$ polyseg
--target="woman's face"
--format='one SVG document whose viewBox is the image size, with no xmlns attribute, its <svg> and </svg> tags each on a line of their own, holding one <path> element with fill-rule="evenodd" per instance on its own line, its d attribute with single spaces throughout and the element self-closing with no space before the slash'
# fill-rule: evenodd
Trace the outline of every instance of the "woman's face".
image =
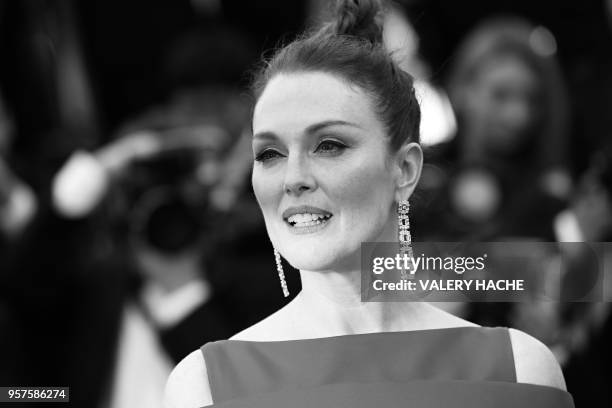
<svg viewBox="0 0 612 408">
<path fill-rule="evenodd" d="M 530 133 L 539 115 L 537 103 L 538 89 L 538 83 L 536 75 L 530 67 L 516 56 L 508 55 L 486 61 L 479 70 L 470 87 L 468 103 L 467 119 L 472 131 L 481 138 L 480 142 L 492 153 L 512 153 L 521 147 Z"/>
<path fill-rule="evenodd" d="M 394 220 L 399 166 L 394 165 L 385 128 L 375 113 L 369 97 L 358 87 L 350 86 L 334 75 L 316 72 L 305 73 L 279 74 L 268 83 L 255 108 L 253 119 L 253 150 L 255 159 L 252 180 L 255 195 L 263 213 L 268 233 L 273 244 L 295 268 L 309 270 L 337 270 L 354 267 L 359 260 L 359 251 L 362 242 L 379 240 L 394 241 Z"/>
</svg>

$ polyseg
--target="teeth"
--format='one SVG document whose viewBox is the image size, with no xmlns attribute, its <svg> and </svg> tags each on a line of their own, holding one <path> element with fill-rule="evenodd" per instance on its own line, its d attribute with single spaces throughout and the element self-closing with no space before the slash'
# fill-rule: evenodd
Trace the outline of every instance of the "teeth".
<svg viewBox="0 0 612 408">
<path fill-rule="evenodd" d="M 289 217 L 288 218 L 288 222 L 293 225 L 302 227 L 303 226 L 308 226 L 320 224 L 325 220 L 329 219 L 332 216 L 320 214 L 304 213 L 299 214 L 295 214 Z"/>
</svg>

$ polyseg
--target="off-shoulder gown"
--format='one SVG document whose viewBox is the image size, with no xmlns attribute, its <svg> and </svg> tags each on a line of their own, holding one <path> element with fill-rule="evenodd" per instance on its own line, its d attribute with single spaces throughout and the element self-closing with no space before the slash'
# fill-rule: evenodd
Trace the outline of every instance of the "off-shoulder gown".
<svg viewBox="0 0 612 408">
<path fill-rule="evenodd" d="M 206 344 L 201 349 L 206 366 L 214 408 L 262 408 L 385 407 L 436 408 L 440 407 L 467 408 L 495 407 L 500 408 L 521 407 L 571 408 L 575 405 L 569 393 L 556 388 L 531 384 L 517 383 L 511 343 L 508 328 L 458 327 L 417 331 L 362 334 L 312 339 L 266 342 L 226 340 Z"/>
</svg>

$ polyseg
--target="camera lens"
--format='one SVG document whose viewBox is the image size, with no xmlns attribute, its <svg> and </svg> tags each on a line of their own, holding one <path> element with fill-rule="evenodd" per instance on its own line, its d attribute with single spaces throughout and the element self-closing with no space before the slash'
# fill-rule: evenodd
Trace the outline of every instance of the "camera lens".
<svg viewBox="0 0 612 408">
<path fill-rule="evenodd" d="M 136 235 L 136 239 L 150 247 L 159 251 L 170 254 L 179 252 L 192 247 L 198 243 L 203 233 L 203 227 L 199 211 L 195 204 L 191 203 L 179 191 L 163 190 L 163 192 L 157 191 L 151 194 L 145 194 L 134 209 L 135 214 L 133 229 Z"/>
</svg>

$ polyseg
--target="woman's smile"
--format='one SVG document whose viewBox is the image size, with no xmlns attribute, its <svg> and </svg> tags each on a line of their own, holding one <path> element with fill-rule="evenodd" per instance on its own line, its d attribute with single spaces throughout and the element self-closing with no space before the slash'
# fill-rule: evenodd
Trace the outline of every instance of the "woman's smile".
<svg viewBox="0 0 612 408">
<path fill-rule="evenodd" d="M 296 207 L 289 207 L 283 212 L 282 217 L 291 232 L 297 234 L 308 234 L 320 231 L 329 225 L 332 220 L 333 214 L 317 207 L 304 205 Z"/>
</svg>

